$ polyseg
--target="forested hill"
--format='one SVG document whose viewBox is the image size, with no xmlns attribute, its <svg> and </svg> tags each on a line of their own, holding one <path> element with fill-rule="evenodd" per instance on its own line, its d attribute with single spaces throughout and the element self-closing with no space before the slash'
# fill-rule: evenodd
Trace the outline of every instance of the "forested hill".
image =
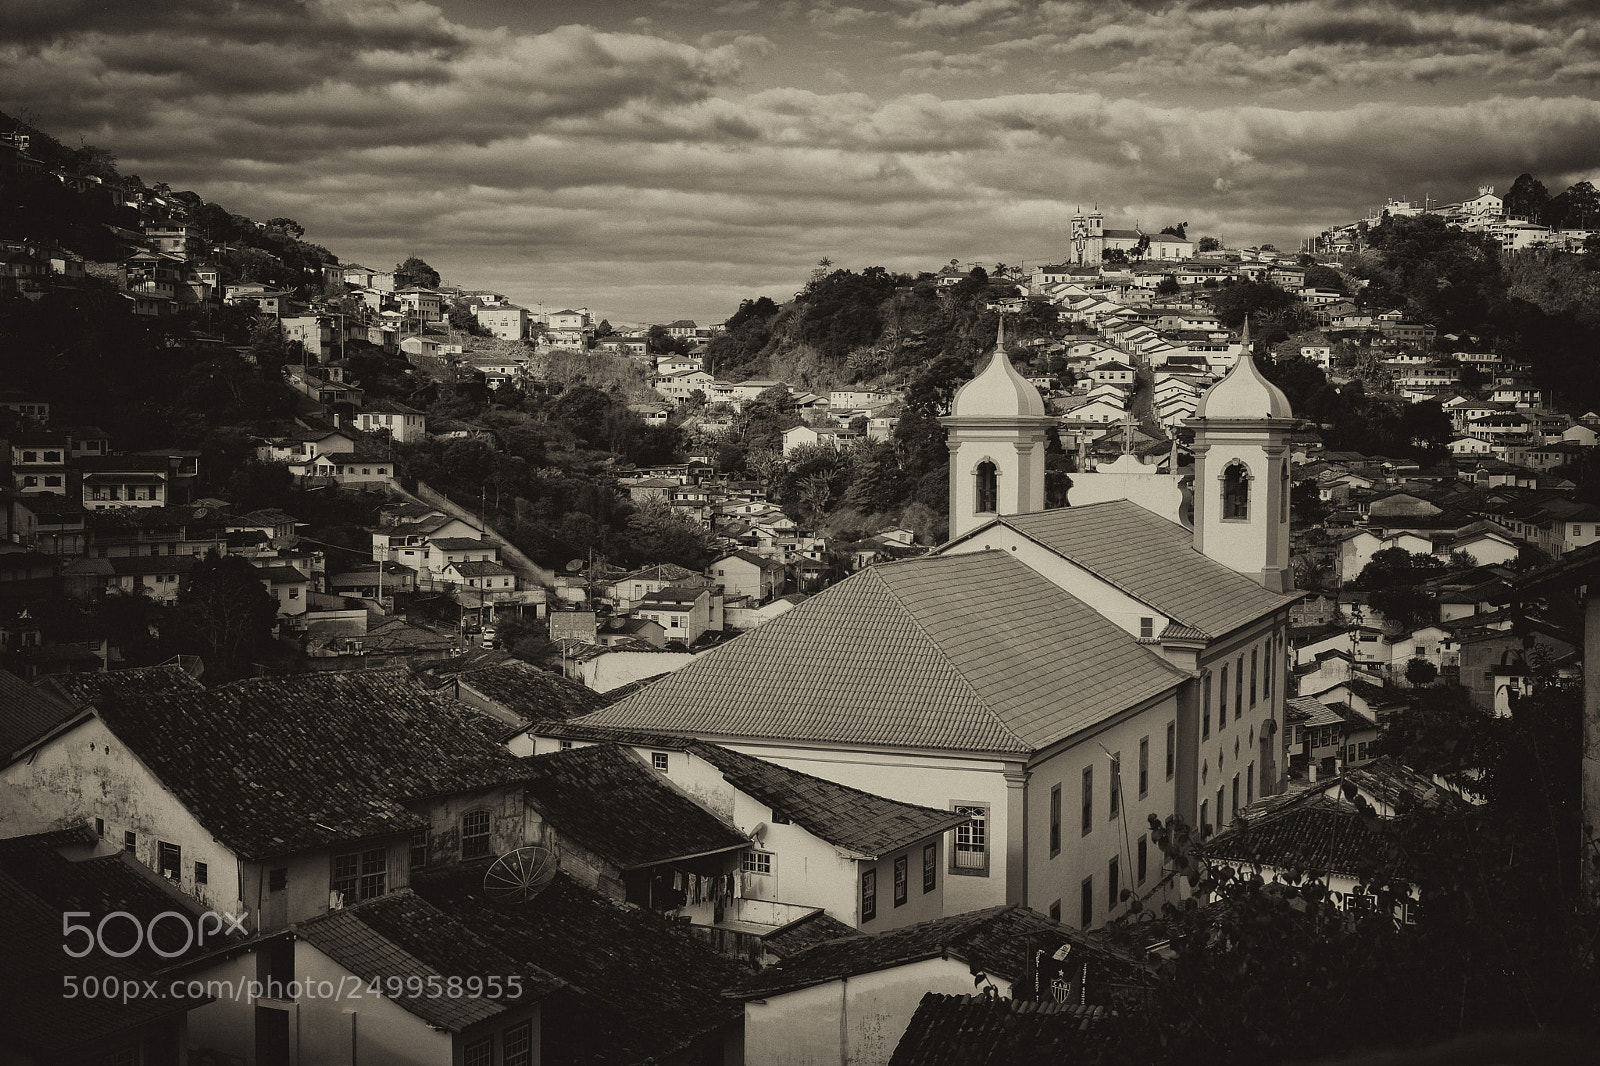
<svg viewBox="0 0 1600 1066">
<path fill-rule="evenodd" d="M 994 280 L 981 268 L 947 290 L 939 291 L 932 275 L 893 274 L 878 265 L 858 272 L 843 269 L 829 270 L 825 260 L 795 299 L 780 306 L 767 297 L 745 301 L 727 323 L 726 331 L 712 340 L 706 354 L 706 370 L 721 379 L 773 378 L 797 388 L 821 393 L 850 385 L 910 384 L 938 363 L 970 370 L 976 359 L 994 347 L 999 317 L 984 306 L 994 298 L 1019 295 L 1019 286 L 997 269 Z M 1027 313 L 1006 316 L 1007 344 L 1066 335 L 1053 306 L 1034 304 Z M 1018 351 L 1026 363 L 1026 348 Z"/>
</svg>

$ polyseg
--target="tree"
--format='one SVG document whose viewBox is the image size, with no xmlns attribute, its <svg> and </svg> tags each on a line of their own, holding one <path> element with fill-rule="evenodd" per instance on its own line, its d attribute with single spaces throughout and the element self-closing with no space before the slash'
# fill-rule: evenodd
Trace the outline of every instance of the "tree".
<svg viewBox="0 0 1600 1066">
<path fill-rule="evenodd" d="M 1115 265 L 1124 265 L 1128 263 L 1129 259 L 1128 253 L 1122 249 L 1118 248 L 1107 248 L 1102 251 L 1102 262 Z"/>
<path fill-rule="evenodd" d="M 1430 660 L 1416 656 L 1407 662 L 1404 675 L 1408 683 L 1415 687 L 1422 687 L 1432 684 L 1438 675 L 1438 669 Z"/>
<path fill-rule="evenodd" d="M 1507 217 L 1524 219 L 1541 224 L 1550 205 L 1550 195 L 1544 184 L 1528 173 L 1523 173 L 1516 178 L 1502 202 L 1502 209 Z"/>
<path fill-rule="evenodd" d="M 1176 295 L 1180 293 L 1181 287 L 1175 277 L 1171 275 L 1165 275 L 1157 284 L 1155 290 L 1156 294 L 1165 296 Z"/>
<path fill-rule="evenodd" d="M 395 267 L 395 282 L 398 289 L 412 287 L 435 288 L 440 284 L 440 274 L 419 257 L 412 255 Z"/>
<path fill-rule="evenodd" d="M 214 551 L 198 561 L 179 588 L 175 613 L 180 645 L 198 653 L 206 664 L 208 679 L 227 680 L 253 674 L 252 665 L 271 648 L 271 631 L 278 613 L 278 603 L 266 589 L 254 564 L 239 556 L 220 556 Z"/>
<path fill-rule="evenodd" d="M 1220 250 L 1222 246 L 1220 239 L 1213 236 L 1203 236 L 1199 238 L 1196 247 L 1198 252 L 1207 252 Z"/>
<path fill-rule="evenodd" d="M 304 236 L 305 232 L 304 227 L 294 220 L 286 217 L 276 217 L 266 221 L 265 226 L 270 230 L 277 230 L 287 234 L 298 240 Z"/>
<path fill-rule="evenodd" d="M 1172 235 L 1180 239 L 1187 239 L 1186 234 L 1187 221 L 1164 227 L 1160 230 L 1160 234 Z"/>
</svg>

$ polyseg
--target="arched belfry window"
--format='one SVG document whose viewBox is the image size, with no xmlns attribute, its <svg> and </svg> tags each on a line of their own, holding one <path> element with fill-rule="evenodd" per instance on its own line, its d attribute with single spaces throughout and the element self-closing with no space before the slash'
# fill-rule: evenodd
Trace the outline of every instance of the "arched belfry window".
<svg viewBox="0 0 1600 1066">
<path fill-rule="evenodd" d="M 1284 460 L 1281 472 L 1281 495 L 1282 503 L 1280 520 L 1287 523 L 1290 519 L 1291 477 L 1288 463 Z"/>
<path fill-rule="evenodd" d="M 1222 480 L 1222 495 L 1223 499 L 1222 516 L 1224 520 L 1249 520 L 1249 499 L 1250 477 L 1247 467 L 1242 462 L 1233 462 L 1225 468 Z"/>
<path fill-rule="evenodd" d="M 976 483 L 976 511 L 981 513 L 998 512 L 998 473 L 994 463 L 986 460 L 978 465 L 975 475 Z"/>
</svg>

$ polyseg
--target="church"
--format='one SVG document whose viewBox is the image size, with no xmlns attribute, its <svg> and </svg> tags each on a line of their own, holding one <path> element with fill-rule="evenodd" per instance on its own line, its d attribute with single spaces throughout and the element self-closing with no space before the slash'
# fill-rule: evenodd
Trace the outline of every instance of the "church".
<svg viewBox="0 0 1600 1066">
<path fill-rule="evenodd" d="M 1126 500 L 1044 509 L 1045 434 L 1052 422 L 1038 393 L 998 347 L 983 370 L 956 393 L 949 417 L 951 539 L 922 558 L 873 566 L 827 589 L 776 619 L 579 722 L 598 727 L 697 737 L 890 798 L 964 813 L 969 820 L 950 832 L 942 861 L 948 912 L 1018 903 L 1087 929 L 1124 913 L 1123 889 L 1143 895 L 1161 880 L 1162 855 L 1148 840 L 1148 815 L 1220 828 L 1244 806 L 1283 787 L 1282 730 L 1291 585 L 1289 563 L 1289 403 L 1246 355 L 1203 397 L 1190 424 L 1197 433 L 1192 529 Z"/>
</svg>

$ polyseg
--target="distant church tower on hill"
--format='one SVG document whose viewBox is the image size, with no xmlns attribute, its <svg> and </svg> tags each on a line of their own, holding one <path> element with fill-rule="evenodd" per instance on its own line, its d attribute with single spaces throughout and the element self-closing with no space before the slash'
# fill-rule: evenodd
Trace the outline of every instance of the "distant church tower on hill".
<svg viewBox="0 0 1600 1066">
<path fill-rule="evenodd" d="M 1196 433 L 1192 450 L 1196 458 L 1194 492 L 1196 549 L 1236 571 L 1254 577 L 1270 592 L 1287 593 L 1293 586 L 1290 564 L 1290 433 L 1295 424 L 1286 394 L 1263 377 L 1250 351 L 1247 322 L 1244 351 L 1228 374 L 1202 397 L 1189 423 Z"/>
<path fill-rule="evenodd" d="M 940 419 L 947 430 L 947 445 L 950 451 L 949 536 L 954 538 L 998 516 L 1044 510 L 1046 432 L 1058 419 L 1047 414 L 1039 391 L 1015 370 L 1004 350 L 1004 329 L 1002 320 L 997 345 L 985 369 L 955 392 L 950 415 Z"/>
</svg>

